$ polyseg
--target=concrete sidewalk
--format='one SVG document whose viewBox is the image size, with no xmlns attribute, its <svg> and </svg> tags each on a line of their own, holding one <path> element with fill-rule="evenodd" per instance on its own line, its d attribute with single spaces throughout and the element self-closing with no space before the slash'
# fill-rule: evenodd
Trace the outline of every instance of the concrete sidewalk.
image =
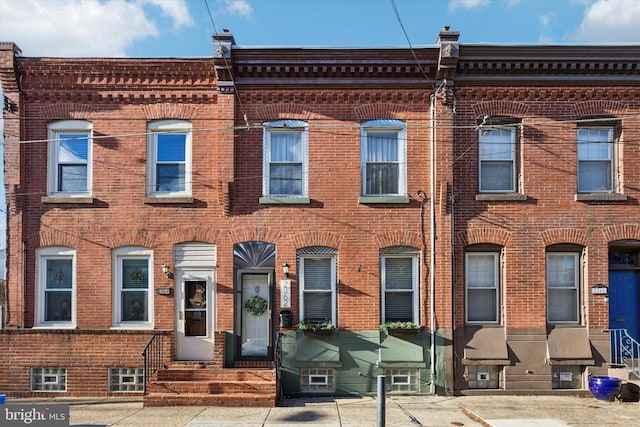
<svg viewBox="0 0 640 427">
<path fill-rule="evenodd" d="M 102 427 L 111 426 L 124 427 L 143 426 L 147 427 L 264 426 L 277 427 L 301 425 L 310 426 L 351 426 L 356 427 L 377 425 L 377 403 L 375 398 L 306 398 L 286 399 L 281 406 L 274 408 L 181 407 L 163 407 L 143 408 L 141 399 L 7 399 L 7 405 L 16 404 L 54 403 L 70 405 L 70 425 L 76 427 Z M 589 397 L 561 396 L 472 396 L 458 397 L 410 396 L 393 396 L 386 399 L 386 426 L 409 427 L 426 426 L 443 427 L 460 426 L 527 427 L 598 426 L 640 426 L 640 403 L 602 402 Z"/>
</svg>

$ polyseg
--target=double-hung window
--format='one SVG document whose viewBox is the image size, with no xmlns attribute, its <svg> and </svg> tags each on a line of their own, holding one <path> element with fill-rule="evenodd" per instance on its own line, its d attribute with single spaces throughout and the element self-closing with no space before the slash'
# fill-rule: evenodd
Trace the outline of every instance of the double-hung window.
<svg viewBox="0 0 640 427">
<path fill-rule="evenodd" d="M 577 130 L 578 182 L 578 192 L 614 192 L 614 127 L 610 126 L 598 127 L 582 127 Z"/>
<path fill-rule="evenodd" d="M 466 319 L 467 323 L 497 323 L 499 319 L 499 252 L 467 252 L 465 257 Z"/>
<path fill-rule="evenodd" d="M 53 122 L 48 127 L 49 134 L 48 157 L 48 164 L 49 170 L 47 184 L 47 192 L 49 196 L 57 197 L 86 197 L 91 195 L 92 167 L 92 124 L 86 121 L 76 120 Z"/>
<path fill-rule="evenodd" d="M 336 326 L 336 263 L 337 253 L 334 249 L 322 247 L 311 247 L 299 250 L 300 298 L 300 318 L 303 322 L 318 323 L 330 322 Z"/>
<path fill-rule="evenodd" d="M 37 274 L 38 278 L 37 285 L 38 291 L 37 295 L 36 326 L 71 328 L 75 327 L 76 317 L 76 281 L 75 274 L 76 268 L 75 263 L 76 255 L 75 250 L 63 247 L 48 247 L 37 250 Z"/>
<path fill-rule="evenodd" d="M 362 189 L 363 196 L 406 196 L 406 130 L 404 122 L 396 120 L 375 120 L 363 123 L 361 127 L 361 151 Z"/>
<path fill-rule="evenodd" d="M 148 188 L 147 195 L 160 197 L 191 196 L 191 122 L 179 120 L 166 120 L 148 124 L 148 155 L 149 159 L 147 176 Z"/>
<path fill-rule="evenodd" d="M 517 177 L 516 144 L 517 131 L 518 127 L 496 123 L 496 125 L 482 126 L 478 129 L 479 153 L 479 191 L 482 193 L 505 193 L 517 191 Z"/>
<path fill-rule="evenodd" d="M 113 254 L 114 278 L 113 307 L 113 321 L 114 327 L 129 328 L 153 328 L 153 284 L 152 253 L 149 249 L 138 247 L 126 247 L 115 250 Z"/>
<path fill-rule="evenodd" d="M 383 249 L 381 253 L 382 310 L 382 323 L 399 321 L 419 323 L 418 282 L 419 275 L 418 268 L 418 250 L 407 247 L 392 247 Z"/>
<path fill-rule="evenodd" d="M 308 192 L 307 135 L 307 124 L 301 121 L 293 120 L 280 120 L 264 123 L 264 150 L 263 173 L 263 192 L 264 198 L 291 198 L 298 199 L 307 197 Z M 266 203 L 267 200 L 260 200 Z"/>
<path fill-rule="evenodd" d="M 547 319 L 549 323 L 559 324 L 560 323 L 579 323 L 579 288 L 580 278 L 579 267 L 580 253 L 576 252 L 547 252 L 546 257 L 547 306 Z"/>
</svg>

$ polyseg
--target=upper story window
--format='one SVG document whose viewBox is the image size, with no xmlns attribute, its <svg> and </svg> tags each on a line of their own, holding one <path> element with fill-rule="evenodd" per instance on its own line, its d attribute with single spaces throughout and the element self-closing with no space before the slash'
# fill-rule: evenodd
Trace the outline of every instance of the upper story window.
<svg viewBox="0 0 640 427">
<path fill-rule="evenodd" d="M 518 191 L 517 181 L 518 177 L 517 146 L 518 125 L 511 120 L 495 118 L 491 120 L 486 124 L 481 125 L 478 131 L 479 152 L 479 193 L 508 193 Z"/>
<path fill-rule="evenodd" d="M 75 266 L 76 253 L 73 249 L 62 247 L 48 247 L 37 250 L 37 265 L 36 326 L 63 328 L 74 328 L 76 323 L 76 281 Z"/>
<path fill-rule="evenodd" d="M 397 246 L 383 249 L 381 253 L 382 310 L 382 323 L 398 321 L 419 323 L 419 315 L 418 282 L 419 278 L 418 263 L 419 254 L 417 250 L 409 247 Z"/>
<path fill-rule="evenodd" d="M 479 323 L 483 324 L 499 322 L 499 304 L 500 274 L 499 264 L 500 252 L 495 251 L 479 252 L 474 251 L 465 253 L 465 259 L 466 323 Z"/>
<path fill-rule="evenodd" d="M 152 251 L 146 248 L 138 247 L 124 247 L 113 251 L 113 275 L 114 281 L 113 304 L 113 327 L 139 329 L 153 328 L 153 284 Z"/>
<path fill-rule="evenodd" d="M 578 192 L 582 193 L 597 192 L 611 192 L 615 191 L 615 146 L 614 142 L 615 126 L 586 126 L 578 128 L 577 133 L 578 181 Z"/>
<path fill-rule="evenodd" d="M 363 196 L 406 196 L 406 130 L 404 122 L 397 120 L 374 120 L 366 122 L 361 125 L 361 155 L 362 189 Z"/>
<path fill-rule="evenodd" d="M 308 196 L 308 179 L 307 123 L 301 121 L 293 120 L 279 120 L 264 124 L 264 149 L 263 172 L 263 194 L 265 198 L 271 197 L 282 198 L 303 198 Z"/>
<path fill-rule="evenodd" d="M 179 120 L 166 120 L 151 123 L 148 127 L 148 139 L 147 192 L 149 196 L 169 196 L 191 196 L 191 176 L 192 172 L 191 149 L 191 122 Z"/>
<path fill-rule="evenodd" d="M 299 250 L 300 298 L 300 318 L 302 322 L 319 323 L 330 322 L 336 326 L 336 286 L 337 280 L 336 265 L 337 251 L 331 248 L 321 247 L 311 247 Z"/>
<path fill-rule="evenodd" d="M 88 197 L 91 193 L 92 169 L 92 124 L 86 121 L 76 120 L 68 120 L 49 124 L 48 129 L 49 135 L 48 156 L 48 169 L 47 192 L 49 196 L 58 197 Z"/>
<path fill-rule="evenodd" d="M 579 323 L 580 319 L 579 301 L 580 297 L 580 271 L 579 264 L 581 253 L 574 248 L 556 246 L 549 249 L 546 254 L 547 309 L 547 321 L 554 324 L 573 323 Z"/>
</svg>

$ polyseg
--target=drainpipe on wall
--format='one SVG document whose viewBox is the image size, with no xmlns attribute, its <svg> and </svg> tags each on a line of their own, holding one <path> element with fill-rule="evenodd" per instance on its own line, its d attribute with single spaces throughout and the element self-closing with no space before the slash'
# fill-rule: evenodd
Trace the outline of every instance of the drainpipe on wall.
<svg viewBox="0 0 640 427">
<path fill-rule="evenodd" d="M 430 288 L 430 350 L 430 394 L 435 394 L 435 381 L 436 377 L 435 362 L 435 352 L 436 348 L 435 341 L 436 336 L 435 319 L 435 187 L 436 189 L 435 180 L 436 175 L 435 168 L 435 106 L 436 96 L 434 92 L 430 98 L 430 194 Z"/>
</svg>

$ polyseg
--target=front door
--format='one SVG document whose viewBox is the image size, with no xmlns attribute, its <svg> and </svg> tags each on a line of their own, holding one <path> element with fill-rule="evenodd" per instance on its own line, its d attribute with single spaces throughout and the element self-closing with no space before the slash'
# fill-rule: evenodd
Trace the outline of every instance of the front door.
<svg viewBox="0 0 640 427">
<path fill-rule="evenodd" d="M 213 329 L 214 295 L 213 277 L 211 271 L 183 270 L 177 270 L 175 308 L 176 306 L 176 359 L 181 360 L 197 360 L 208 361 L 213 360 Z"/>
<path fill-rule="evenodd" d="M 239 326 L 236 330 L 240 331 L 239 342 L 239 357 L 244 358 L 269 359 L 272 354 L 271 334 L 272 276 L 273 272 L 247 271 L 239 271 L 239 296 L 238 300 L 240 312 L 239 321 Z"/>
<path fill-rule="evenodd" d="M 609 270 L 609 329 L 626 329 L 629 335 L 637 341 L 640 341 L 640 319 L 638 306 L 639 304 L 639 274 L 638 270 Z"/>
</svg>

